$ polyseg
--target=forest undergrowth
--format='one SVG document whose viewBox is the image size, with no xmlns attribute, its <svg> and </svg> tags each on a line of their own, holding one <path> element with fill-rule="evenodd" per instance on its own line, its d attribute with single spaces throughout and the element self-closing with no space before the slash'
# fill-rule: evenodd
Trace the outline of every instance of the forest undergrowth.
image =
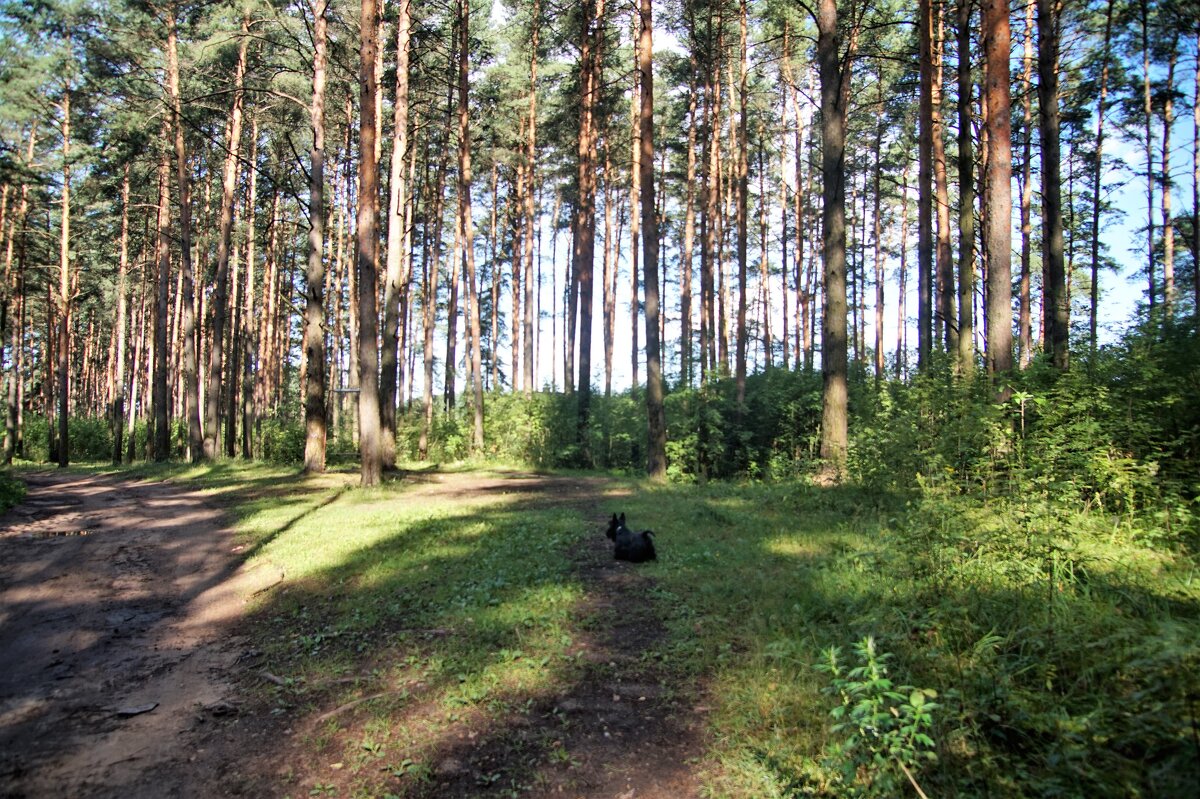
<svg viewBox="0 0 1200 799">
<path fill-rule="evenodd" d="M 855 381 L 849 480 L 828 488 L 808 480 L 819 376 L 777 371 L 750 379 L 747 408 L 739 414 L 723 382 L 671 394 L 673 481 L 655 486 L 625 474 L 641 455 L 639 402 L 627 395 L 599 402 L 590 451 L 609 469 L 588 511 L 625 511 L 636 527 L 656 530 L 660 559 L 643 567 L 652 607 L 669 633 L 646 654 L 685 691 L 704 696 L 709 747 L 700 765 L 709 795 L 724 797 L 867 796 L 940 796 L 1187 797 L 1200 781 L 1200 524 L 1195 503 L 1200 490 L 1200 353 L 1194 328 L 1135 333 L 1064 374 L 1036 365 L 1014 381 L 1010 397 L 1000 402 L 985 376 L 967 381 L 939 368 L 908 383 Z M 600 530 L 577 503 L 518 506 L 504 496 L 431 506 L 412 501 L 413 479 L 367 490 L 349 487 L 349 474 L 296 481 L 293 470 L 231 464 L 138 473 L 196 480 L 229 498 L 252 555 L 280 564 L 296 587 L 257 611 L 269 665 L 287 687 L 272 688 L 279 713 L 303 712 L 309 692 L 365 672 L 385 688 L 352 726 L 334 718 L 317 726 L 306 744 L 347 764 L 337 779 L 361 796 L 415 790 L 438 764 L 415 742 L 473 718 L 507 719 L 579 677 L 580 605 L 587 589 L 569 567 L 567 553 Z M 582 452 L 563 445 L 573 420 L 564 399 L 547 394 L 489 405 L 491 460 L 547 469 L 577 464 Z M 458 461 L 460 419 L 440 420 L 429 470 L 485 468 Z M 518 795 L 540 783 L 498 771 L 480 795 Z M 559 767 L 571 769 L 570 752 L 557 752 Z"/>
</svg>

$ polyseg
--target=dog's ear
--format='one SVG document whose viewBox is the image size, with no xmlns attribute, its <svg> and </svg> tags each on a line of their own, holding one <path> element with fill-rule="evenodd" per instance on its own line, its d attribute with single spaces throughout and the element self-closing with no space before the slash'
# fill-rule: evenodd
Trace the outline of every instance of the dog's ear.
<svg viewBox="0 0 1200 799">
<path fill-rule="evenodd" d="M 616 513 L 613 513 L 611 521 L 614 524 L 618 523 L 618 518 Z"/>
<path fill-rule="evenodd" d="M 623 525 L 626 523 L 626 517 L 624 513 L 622 512 L 619 519 L 619 523 Z"/>
</svg>

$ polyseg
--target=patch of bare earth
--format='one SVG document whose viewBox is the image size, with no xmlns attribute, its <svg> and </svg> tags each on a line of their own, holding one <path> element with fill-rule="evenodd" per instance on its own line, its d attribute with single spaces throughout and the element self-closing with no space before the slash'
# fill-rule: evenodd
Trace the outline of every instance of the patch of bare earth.
<svg viewBox="0 0 1200 799">
<path fill-rule="evenodd" d="M 252 636 L 262 626 L 245 624 L 245 597 L 284 578 L 269 565 L 243 570 L 219 508 L 202 496 L 175 485 L 135 483 L 118 479 L 47 472 L 30 475 L 28 499 L 0 520 L 0 796 L 299 796 L 314 788 L 348 794 L 351 785 L 332 783 L 317 732 L 332 717 L 342 729 L 322 745 L 328 750 L 365 737 L 367 716 L 342 687 L 311 695 L 303 710 L 272 714 Z M 605 482 L 594 478 L 465 475 L 405 475 L 418 484 L 409 495 L 433 502 L 470 502 L 500 495 L 518 507 L 563 504 L 583 510 L 595 534 L 569 555 L 588 596 L 577 612 L 581 633 L 574 642 L 580 666 L 569 680 L 505 718 L 471 711 L 435 739 L 415 742 L 411 758 L 429 764 L 427 772 L 380 776 L 379 790 L 409 796 L 454 798 L 508 795 L 514 785 L 526 796 L 649 799 L 699 796 L 693 765 L 704 749 L 703 720 L 690 689 L 677 685 L 652 654 L 667 634 L 646 596 L 652 582 L 638 566 L 613 561 L 603 531 Z M 368 700 L 379 687 L 364 684 L 360 695 Z"/>
</svg>

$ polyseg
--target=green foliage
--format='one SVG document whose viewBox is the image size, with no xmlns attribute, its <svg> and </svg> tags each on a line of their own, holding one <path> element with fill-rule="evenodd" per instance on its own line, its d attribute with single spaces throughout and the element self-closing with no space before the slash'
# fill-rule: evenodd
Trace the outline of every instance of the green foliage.
<svg viewBox="0 0 1200 799">
<path fill-rule="evenodd" d="M 26 492 L 25 483 L 14 476 L 8 470 L 0 470 L 0 514 L 18 504 L 24 499 Z"/>
<path fill-rule="evenodd" d="M 875 639 L 867 637 L 854 645 L 854 651 L 860 664 L 846 671 L 838 647 L 831 647 L 823 653 L 824 661 L 816 667 L 830 675 L 830 685 L 825 691 L 838 697 L 842 703 L 830 712 L 835 722 L 831 730 L 837 738 L 827 749 L 826 768 L 837 775 L 840 796 L 891 797 L 902 792 L 907 781 L 913 781 L 924 763 L 937 761 L 931 736 L 933 713 L 940 705 L 929 700 L 938 697 L 935 690 L 895 684 L 888 676 L 888 662 L 894 656 L 876 650 Z"/>
<path fill-rule="evenodd" d="M 90 417 L 73 417 L 68 421 L 69 459 L 72 463 L 82 463 L 111 461 L 113 444 L 110 424 L 107 419 Z M 46 417 L 37 415 L 25 415 L 24 420 L 24 456 L 27 460 L 44 463 L 51 461 L 49 423 Z"/>
<path fill-rule="evenodd" d="M 284 416 L 272 416 L 261 421 L 261 457 L 264 462 L 274 465 L 285 465 L 298 464 L 303 461 L 306 441 L 304 423 Z"/>
</svg>

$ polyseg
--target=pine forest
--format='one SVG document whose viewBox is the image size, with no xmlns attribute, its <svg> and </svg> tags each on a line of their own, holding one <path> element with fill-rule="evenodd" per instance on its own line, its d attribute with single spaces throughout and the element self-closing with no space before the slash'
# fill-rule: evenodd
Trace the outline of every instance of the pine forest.
<svg viewBox="0 0 1200 799">
<path fill-rule="evenodd" d="M 1188 0 L 539 0 L 0 0 L 0 406 L 5 414 L 0 506 L 13 505 L 54 473 L 186 482 L 227 497 L 251 557 L 283 564 L 290 536 L 311 535 L 310 553 L 251 615 L 272 680 L 252 700 L 321 718 L 287 779 L 248 766 L 235 785 L 248 795 L 579 796 L 1190 796 L 1200 778 L 1200 2 Z M 562 597 L 522 609 L 524 622 L 483 633 L 487 610 L 572 585 L 581 610 L 602 581 L 566 554 L 585 540 L 621 558 L 624 509 L 660 550 L 613 603 L 649 603 L 634 616 L 659 631 L 637 652 L 648 704 L 695 719 L 625 731 L 637 782 L 604 782 L 614 755 L 564 724 L 543 745 L 447 753 L 437 738 L 505 723 L 527 699 L 536 732 L 573 712 L 539 694 L 530 660 L 560 663 L 577 691 L 599 679 L 573 649 Z M 474 497 L 494 474 L 542 476 L 560 503 L 425 508 L 413 480 L 466 480 Z M 327 686 L 401 657 L 434 694 L 421 719 Z M 665 735 L 694 768 L 672 784 L 651 751 Z M 73 783 L 29 782 L 15 765 L 0 789 L 61 796 Z M 433 555 L 433 529 L 474 553 Z M 423 569 L 450 594 L 418 601 Z M 340 766 L 319 777 L 313 753 Z M 408 538 L 369 538 L 390 524 Z"/>
</svg>

